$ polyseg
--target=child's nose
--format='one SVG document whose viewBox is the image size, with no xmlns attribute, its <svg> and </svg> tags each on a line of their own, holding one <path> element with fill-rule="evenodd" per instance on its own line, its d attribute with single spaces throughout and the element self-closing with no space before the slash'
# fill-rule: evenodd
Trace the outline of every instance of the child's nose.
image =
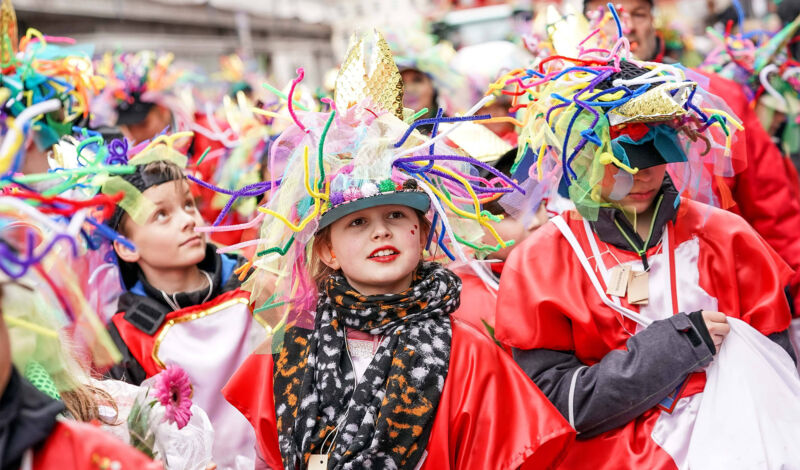
<svg viewBox="0 0 800 470">
<path fill-rule="evenodd" d="M 391 238 L 391 232 L 388 228 L 384 223 L 378 223 L 374 225 L 372 235 L 373 239 Z"/>
</svg>

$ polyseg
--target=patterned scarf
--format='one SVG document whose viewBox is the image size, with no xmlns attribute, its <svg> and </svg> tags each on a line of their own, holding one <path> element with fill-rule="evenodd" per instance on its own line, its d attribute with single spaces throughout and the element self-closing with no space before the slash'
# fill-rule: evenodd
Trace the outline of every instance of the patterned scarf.
<svg viewBox="0 0 800 470">
<path fill-rule="evenodd" d="M 286 333 L 283 346 L 275 361 L 274 388 L 279 440 L 285 470 L 305 469 L 311 454 L 328 454 L 328 469 L 414 469 L 424 452 L 448 370 L 452 329 L 449 316 L 459 305 L 461 282 L 456 275 L 433 262 L 419 265 L 410 289 L 398 294 L 364 296 L 355 291 L 340 274 L 327 279 L 320 294 L 314 332 L 291 327 Z M 354 387 L 355 375 L 347 350 L 345 327 L 384 337 L 358 385 Z"/>
</svg>

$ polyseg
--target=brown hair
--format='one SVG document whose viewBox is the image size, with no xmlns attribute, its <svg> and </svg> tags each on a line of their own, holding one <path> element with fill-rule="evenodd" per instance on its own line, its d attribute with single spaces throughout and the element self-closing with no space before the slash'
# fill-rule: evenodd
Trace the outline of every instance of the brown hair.
<svg viewBox="0 0 800 470">
<path fill-rule="evenodd" d="M 67 409 L 74 419 L 84 422 L 90 422 L 94 420 L 98 420 L 107 425 L 116 425 L 120 424 L 117 419 L 119 411 L 117 403 L 111 395 L 103 389 L 87 384 L 79 384 L 73 390 L 60 392 L 61 398 Z M 115 413 L 115 417 L 110 419 L 100 415 L 99 410 L 99 405 L 104 405 L 113 408 Z"/>
<path fill-rule="evenodd" d="M 330 245 L 331 237 L 331 225 L 328 225 L 315 235 L 312 244 L 309 266 L 309 271 L 317 287 L 328 277 L 336 272 L 336 271 L 329 267 L 321 260 L 317 254 L 319 250 L 327 249 Z M 414 211 L 418 217 L 421 230 L 420 230 L 421 237 L 427 237 L 431 229 L 431 223 L 423 212 L 415 209 Z"/>
</svg>

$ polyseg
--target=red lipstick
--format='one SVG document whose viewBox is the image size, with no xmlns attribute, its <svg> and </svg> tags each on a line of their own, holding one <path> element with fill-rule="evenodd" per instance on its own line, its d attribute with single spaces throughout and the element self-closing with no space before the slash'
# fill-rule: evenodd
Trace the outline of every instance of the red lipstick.
<svg viewBox="0 0 800 470">
<path fill-rule="evenodd" d="M 400 252 L 394 247 L 390 245 L 386 245 L 388 246 L 383 246 L 376 249 L 368 256 L 370 260 L 383 263 L 387 263 L 393 261 L 399 256 Z"/>
</svg>

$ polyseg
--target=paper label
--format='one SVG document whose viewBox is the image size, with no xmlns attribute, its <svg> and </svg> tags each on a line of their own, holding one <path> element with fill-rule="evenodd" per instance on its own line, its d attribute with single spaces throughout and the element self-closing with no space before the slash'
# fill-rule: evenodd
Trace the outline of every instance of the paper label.
<svg viewBox="0 0 800 470">
<path fill-rule="evenodd" d="M 364 340 L 352 339 L 348 338 L 347 342 L 352 356 L 354 358 L 371 359 L 374 355 L 374 341 L 370 340 Z"/>
<path fill-rule="evenodd" d="M 630 278 L 627 291 L 627 299 L 630 304 L 639 305 L 647 305 L 649 298 L 649 273 L 645 271 L 646 272 L 637 271 L 639 272 L 633 272 Z"/>
<path fill-rule="evenodd" d="M 618 265 L 610 270 L 606 293 L 613 296 L 620 297 L 625 296 L 632 272 L 632 269 L 630 265 Z"/>
<path fill-rule="evenodd" d="M 309 459 L 308 470 L 327 470 L 328 460 L 328 454 L 311 454 Z"/>
</svg>

